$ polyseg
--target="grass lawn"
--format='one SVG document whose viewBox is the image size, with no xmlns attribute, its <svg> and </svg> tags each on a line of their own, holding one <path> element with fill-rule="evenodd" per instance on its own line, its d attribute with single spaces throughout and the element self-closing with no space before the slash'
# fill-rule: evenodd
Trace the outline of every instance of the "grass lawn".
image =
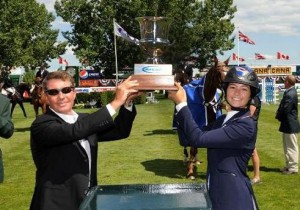
<svg viewBox="0 0 300 210">
<path fill-rule="evenodd" d="M 205 182 L 206 156 L 206 149 L 199 149 L 199 156 L 203 163 L 197 167 L 197 175 L 196 180 L 192 181 L 185 178 L 186 170 L 182 162 L 183 150 L 178 141 L 177 134 L 171 129 L 172 123 L 172 117 L 174 106 L 172 102 L 168 100 L 160 100 L 159 104 L 152 104 L 138 105 L 137 110 L 138 114 L 134 123 L 131 135 L 128 139 L 120 141 L 99 143 L 99 151 L 98 178 L 99 184 L 142 184 L 149 183 L 153 184 L 164 183 L 180 183 L 197 182 L 201 183 Z M 281 137 L 281 133 L 278 132 L 279 122 L 274 118 L 277 105 L 263 105 L 259 122 L 259 130 L 258 134 L 257 147 L 261 162 L 261 172 L 262 184 L 254 186 L 254 190 L 261 210 L 281 210 L 285 209 L 296 210 L 300 209 L 300 192 L 299 187 L 300 179 L 300 175 L 282 175 L 278 169 L 284 166 L 284 160 Z M 24 118 L 18 105 L 13 116 L 15 127 L 15 132 L 12 138 L 8 140 L 1 139 L 0 144 L 3 154 L 5 173 L 4 183 L 0 184 L 0 207 L 4 210 L 28 210 L 34 186 L 35 170 L 31 156 L 29 142 L 30 134 L 29 130 L 31 124 L 35 117 L 32 105 L 26 102 L 25 107 L 28 114 L 28 118 Z M 252 168 L 252 163 L 250 160 L 248 173 L 251 178 L 253 173 Z M 89 112 L 94 111 L 91 109 L 80 109 L 79 112 Z"/>
</svg>

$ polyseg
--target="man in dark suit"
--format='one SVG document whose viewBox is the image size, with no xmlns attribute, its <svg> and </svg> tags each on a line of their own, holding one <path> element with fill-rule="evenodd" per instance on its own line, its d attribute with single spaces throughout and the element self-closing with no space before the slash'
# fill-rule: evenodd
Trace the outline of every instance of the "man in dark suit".
<svg viewBox="0 0 300 210">
<path fill-rule="evenodd" d="M 8 139 L 9 138 L 13 135 L 14 129 L 14 125 L 11 118 L 11 107 L 10 100 L 6 97 L 1 94 L 0 95 L 0 137 Z M 2 152 L 0 148 L 0 183 L 2 183 L 4 179 L 4 170 L 2 156 Z"/>
<path fill-rule="evenodd" d="M 92 114 L 78 114 L 72 109 L 76 95 L 73 78 L 67 72 L 61 71 L 56 71 L 48 74 L 43 83 L 43 87 L 45 91 L 49 104 L 49 109 L 45 114 L 38 116 L 31 126 L 31 147 L 32 155 L 36 168 L 36 183 L 30 209 L 35 210 L 77 210 L 90 188 L 97 185 L 97 156 L 98 150 L 97 143 L 100 141 L 109 141 L 127 138 L 130 134 L 133 122 L 136 115 L 136 110 L 131 100 L 139 94 L 135 88 L 139 82 L 128 79 L 116 87 L 116 94 L 113 101 Z M 114 119 L 113 116 L 119 110 L 118 114 Z"/>
<path fill-rule="evenodd" d="M 38 77 L 42 78 L 41 79 L 42 82 L 49 72 L 46 70 L 46 66 L 44 63 L 43 66 L 42 64 L 37 72 L 35 77 L 37 78 Z"/>
<path fill-rule="evenodd" d="M 282 134 L 283 145 L 285 158 L 285 167 L 279 170 L 284 174 L 289 175 L 298 173 L 299 150 L 298 145 L 298 133 L 300 129 L 298 117 L 298 99 L 297 92 L 295 88 L 296 78 L 292 75 L 288 75 L 285 79 L 284 86 L 285 84 L 285 91 L 276 114 L 276 119 L 280 120 L 280 125 L 279 130 Z"/>
</svg>

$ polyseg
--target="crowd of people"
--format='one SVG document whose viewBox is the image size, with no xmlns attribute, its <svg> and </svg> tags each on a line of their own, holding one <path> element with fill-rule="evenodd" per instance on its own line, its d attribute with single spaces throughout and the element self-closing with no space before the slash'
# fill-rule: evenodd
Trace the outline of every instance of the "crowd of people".
<svg viewBox="0 0 300 210">
<path fill-rule="evenodd" d="M 73 77 L 64 71 L 48 72 L 42 67 L 38 76 L 43 77 L 43 89 L 49 104 L 47 112 L 36 117 L 30 128 L 30 145 L 33 159 L 36 169 L 36 182 L 30 208 L 32 210 L 77 209 L 91 188 L 97 185 L 97 170 L 98 142 L 119 140 L 127 138 L 130 134 L 136 114 L 136 109 L 132 99 L 142 94 L 138 89 L 138 81 L 129 78 L 117 86 L 114 99 L 110 103 L 91 114 L 76 113 L 73 108 L 76 95 L 75 86 Z M 260 91 L 258 77 L 252 69 L 246 66 L 235 66 L 228 71 L 222 84 L 222 88 L 225 94 L 224 98 L 227 104 L 226 113 L 217 118 L 215 122 L 204 129 L 199 127 L 195 121 L 188 106 L 186 92 L 180 83 L 175 82 L 177 90 L 168 91 L 168 96 L 175 104 L 176 113 L 174 118 L 178 131 L 193 148 L 207 148 L 207 181 L 208 193 L 212 203 L 212 209 L 217 210 L 249 209 L 254 210 L 259 208 L 251 185 L 261 183 L 259 172 L 259 159 L 256 146 L 258 123 L 261 105 L 258 95 Z M 297 139 L 300 128 L 298 117 L 298 99 L 295 87 L 296 80 L 294 76 L 290 75 L 285 78 L 285 91 L 275 117 L 280 121 L 279 130 L 282 134 L 283 146 L 286 164 L 281 170 L 284 175 L 297 174 L 299 156 Z M 12 137 L 14 130 L 14 125 L 10 115 L 10 104 L 7 98 L 0 95 L 0 137 L 7 138 Z M 254 172 L 253 180 L 248 177 L 247 172 L 248 163 L 252 157 Z M 3 174 L 2 154 L 0 149 L 0 182 L 3 182 L 4 172 Z"/>
</svg>

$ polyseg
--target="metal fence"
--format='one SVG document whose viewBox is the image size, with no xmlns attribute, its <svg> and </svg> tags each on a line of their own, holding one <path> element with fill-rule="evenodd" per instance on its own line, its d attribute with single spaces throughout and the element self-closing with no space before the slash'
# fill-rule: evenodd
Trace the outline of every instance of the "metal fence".
<svg viewBox="0 0 300 210">
<path fill-rule="evenodd" d="M 284 83 L 276 83 L 277 79 L 274 77 L 275 78 L 269 77 L 264 77 L 266 78 L 262 78 L 259 85 L 260 85 L 261 91 L 259 95 L 263 103 L 276 104 L 280 103 L 280 101 L 282 98 L 283 94 L 285 90 L 284 85 Z M 299 98 L 300 94 L 300 83 L 296 83 L 296 85 L 295 85 L 298 95 Z M 300 105 L 300 101 L 299 99 L 299 103 Z"/>
</svg>

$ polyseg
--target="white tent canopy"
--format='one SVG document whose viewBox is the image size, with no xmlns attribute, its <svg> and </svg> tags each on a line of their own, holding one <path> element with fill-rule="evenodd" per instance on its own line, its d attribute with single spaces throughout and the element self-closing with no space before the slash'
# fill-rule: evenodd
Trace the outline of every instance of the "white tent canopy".
<svg viewBox="0 0 300 210">
<path fill-rule="evenodd" d="M 15 67 L 11 69 L 11 75 L 23 75 L 25 72 L 25 68 L 22 66 L 18 67 Z"/>
</svg>

